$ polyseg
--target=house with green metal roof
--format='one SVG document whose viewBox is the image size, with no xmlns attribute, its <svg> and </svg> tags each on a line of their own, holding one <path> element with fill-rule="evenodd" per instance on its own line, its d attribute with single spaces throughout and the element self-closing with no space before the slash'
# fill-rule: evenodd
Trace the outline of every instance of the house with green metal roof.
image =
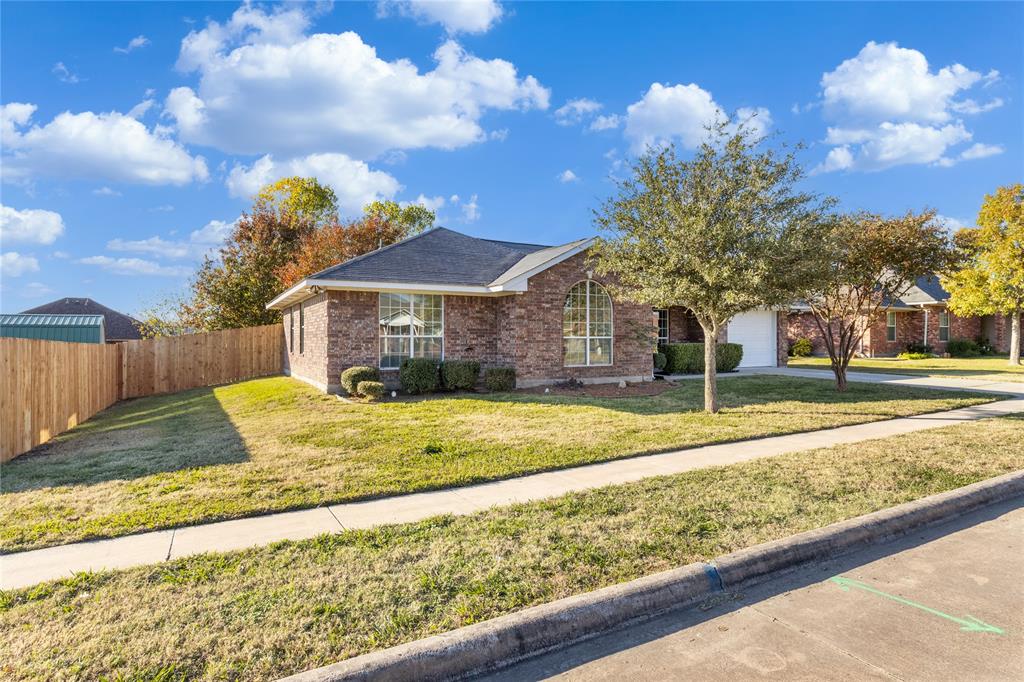
<svg viewBox="0 0 1024 682">
<path fill-rule="evenodd" d="M 100 344 L 105 343 L 104 317 L 100 315 L 44 314 L 0 314 L 0 337 L 18 338 Z"/>
</svg>

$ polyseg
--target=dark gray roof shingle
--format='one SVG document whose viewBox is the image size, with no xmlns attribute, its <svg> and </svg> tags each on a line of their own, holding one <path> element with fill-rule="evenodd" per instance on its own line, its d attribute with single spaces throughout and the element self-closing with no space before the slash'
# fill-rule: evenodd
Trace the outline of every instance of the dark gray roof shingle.
<svg viewBox="0 0 1024 682">
<path fill-rule="evenodd" d="M 140 324 L 137 320 L 100 304 L 89 298 L 69 298 L 57 300 L 23 311 L 22 314 L 81 315 L 101 315 L 104 319 L 105 336 L 107 341 L 118 340 L 134 340 L 142 338 L 138 325 Z"/>
<path fill-rule="evenodd" d="M 915 285 L 900 299 L 907 304 L 915 304 L 944 302 L 948 300 L 949 296 L 948 292 L 942 287 L 938 277 L 933 275 L 920 277 L 916 280 Z"/>
<path fill-rule="evenodd" d="M 528 254 L 547 248 L 540 245 L 506 242 L 477 238 L 439 227 L 331 267 L 312 275 L 309 279 L 426 283 L 482 286 L 489 284 Z"/>
</svg>

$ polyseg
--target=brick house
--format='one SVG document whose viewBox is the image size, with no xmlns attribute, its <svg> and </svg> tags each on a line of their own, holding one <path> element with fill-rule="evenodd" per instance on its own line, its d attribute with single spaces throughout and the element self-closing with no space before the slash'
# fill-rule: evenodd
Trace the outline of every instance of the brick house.
<svg viewBox="0 0 1024 682">
<path fill-rule="evenodd" d="M 954 339 L 987 340 L 1000 352 L 1008 353 L 1010 338 L 1010 318 L 1004 315 L 961 317 L 949 311 L 947 306 L 949 295 L 934 275 L 918 278 L 913 287 L 899 300 L 894 302 L 867 327 L 857 353 L 865 357 L 893 356 L 906 350 L 909 343 L 929 345 L 936 354 L 945 354 L 949 341 Z M 827 355 L 824 339 L 806 306 L 794 306 L 788 315 L 785 341 L 787 347 L 800 338 L 811 339 L 814 355 Z M 869 324 L 865 315 L 859 323 Z"/>
<path fill-rule="evenodd" d="M 514 367 L 519 388 L 575 380 L 588 383 L 653 380 L 652 347 L 641 335 L 657 326 L 670 341 L 701 340 L 699 325 L 681 308 L 653 312 L 650 307 L 611 298 L 606 281 L 586 264 L 592 238 L 552 247 L 477 238 L 438 227 L 324 270 L 294 284 L 267 305 L 282 312 L 286 340 L 285 373 L 331 393 L 339 391 L 341 371 L 354 365 L 378 366 L 387 385 L 397 385 L 398 366 L 405 357 L 477 360 L 484 368 L 498 366 Z M 780 355 L 785 360 L 783 316 L 771 311 L 755 311 L 728 330 L 752 352 L 746 364 L 776 364 Z"/>
</svg>

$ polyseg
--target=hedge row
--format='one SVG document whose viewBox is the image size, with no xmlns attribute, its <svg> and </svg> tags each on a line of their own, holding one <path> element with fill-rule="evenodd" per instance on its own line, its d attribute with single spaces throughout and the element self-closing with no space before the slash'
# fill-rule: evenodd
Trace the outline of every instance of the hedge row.
<svg viewBox="0 0 1024 682">
<path fill-rule="evenodd" d="M 665 372 L 671 374 L 696 374 L 704 372 L 704 343 L 676 343 L 663 345 L 659 350 L 665 355 L 667 360 Z M 718 372 L 726 372 L 734 370 L 741 362 L 743 353 L 741 344 L 729 343 L 718 343 L 716 353 L 716 367 Z"/>
<path fill-rule="evenodd" d="M 410 358 L 403 361 L 399 369 L 399 381 L 402 389 L 411 394 L 430 393 L 440 389 L 455 390 L 472 390 L 479 380 L 481 368 L 479 362 L 467 360 L 452 360 L 440 362 L 424 358 Z M 383 383 L 379 389 L 375 384 L 380 384 L 380 373 L 377 368 L 362 366 L 347 368 L 341 375 L 341 384 L 347 393 L 373 399 L 383 394 Z M 485 369 L 484 382 L 488 389 L 494 391 L 508 391 L 515 388 L 515 369 L 507 367 Z"/>
</svg>

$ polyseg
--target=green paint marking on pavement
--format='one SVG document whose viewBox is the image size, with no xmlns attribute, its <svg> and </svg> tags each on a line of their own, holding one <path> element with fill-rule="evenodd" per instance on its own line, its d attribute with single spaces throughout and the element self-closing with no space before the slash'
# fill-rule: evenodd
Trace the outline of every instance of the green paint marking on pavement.
<svg viewBox="0 0 1024 682">
<path fill-rule="evenodd" d="M 862 582 L 842 576 L 835 576 L 829 579 L 845 591 L 851 588 L 859 589 L 905 605 L 913 607 L 931 614 L 954 622 L 960 625 L 962 631 L 973 632 L 985 632 L 1003 635 L 1004 631 L 996 626 L 990 625 L 971 615 L 967 615 L 963 618 L 959 618 L 901 597 L 884 592 Z"/>
</svg>

